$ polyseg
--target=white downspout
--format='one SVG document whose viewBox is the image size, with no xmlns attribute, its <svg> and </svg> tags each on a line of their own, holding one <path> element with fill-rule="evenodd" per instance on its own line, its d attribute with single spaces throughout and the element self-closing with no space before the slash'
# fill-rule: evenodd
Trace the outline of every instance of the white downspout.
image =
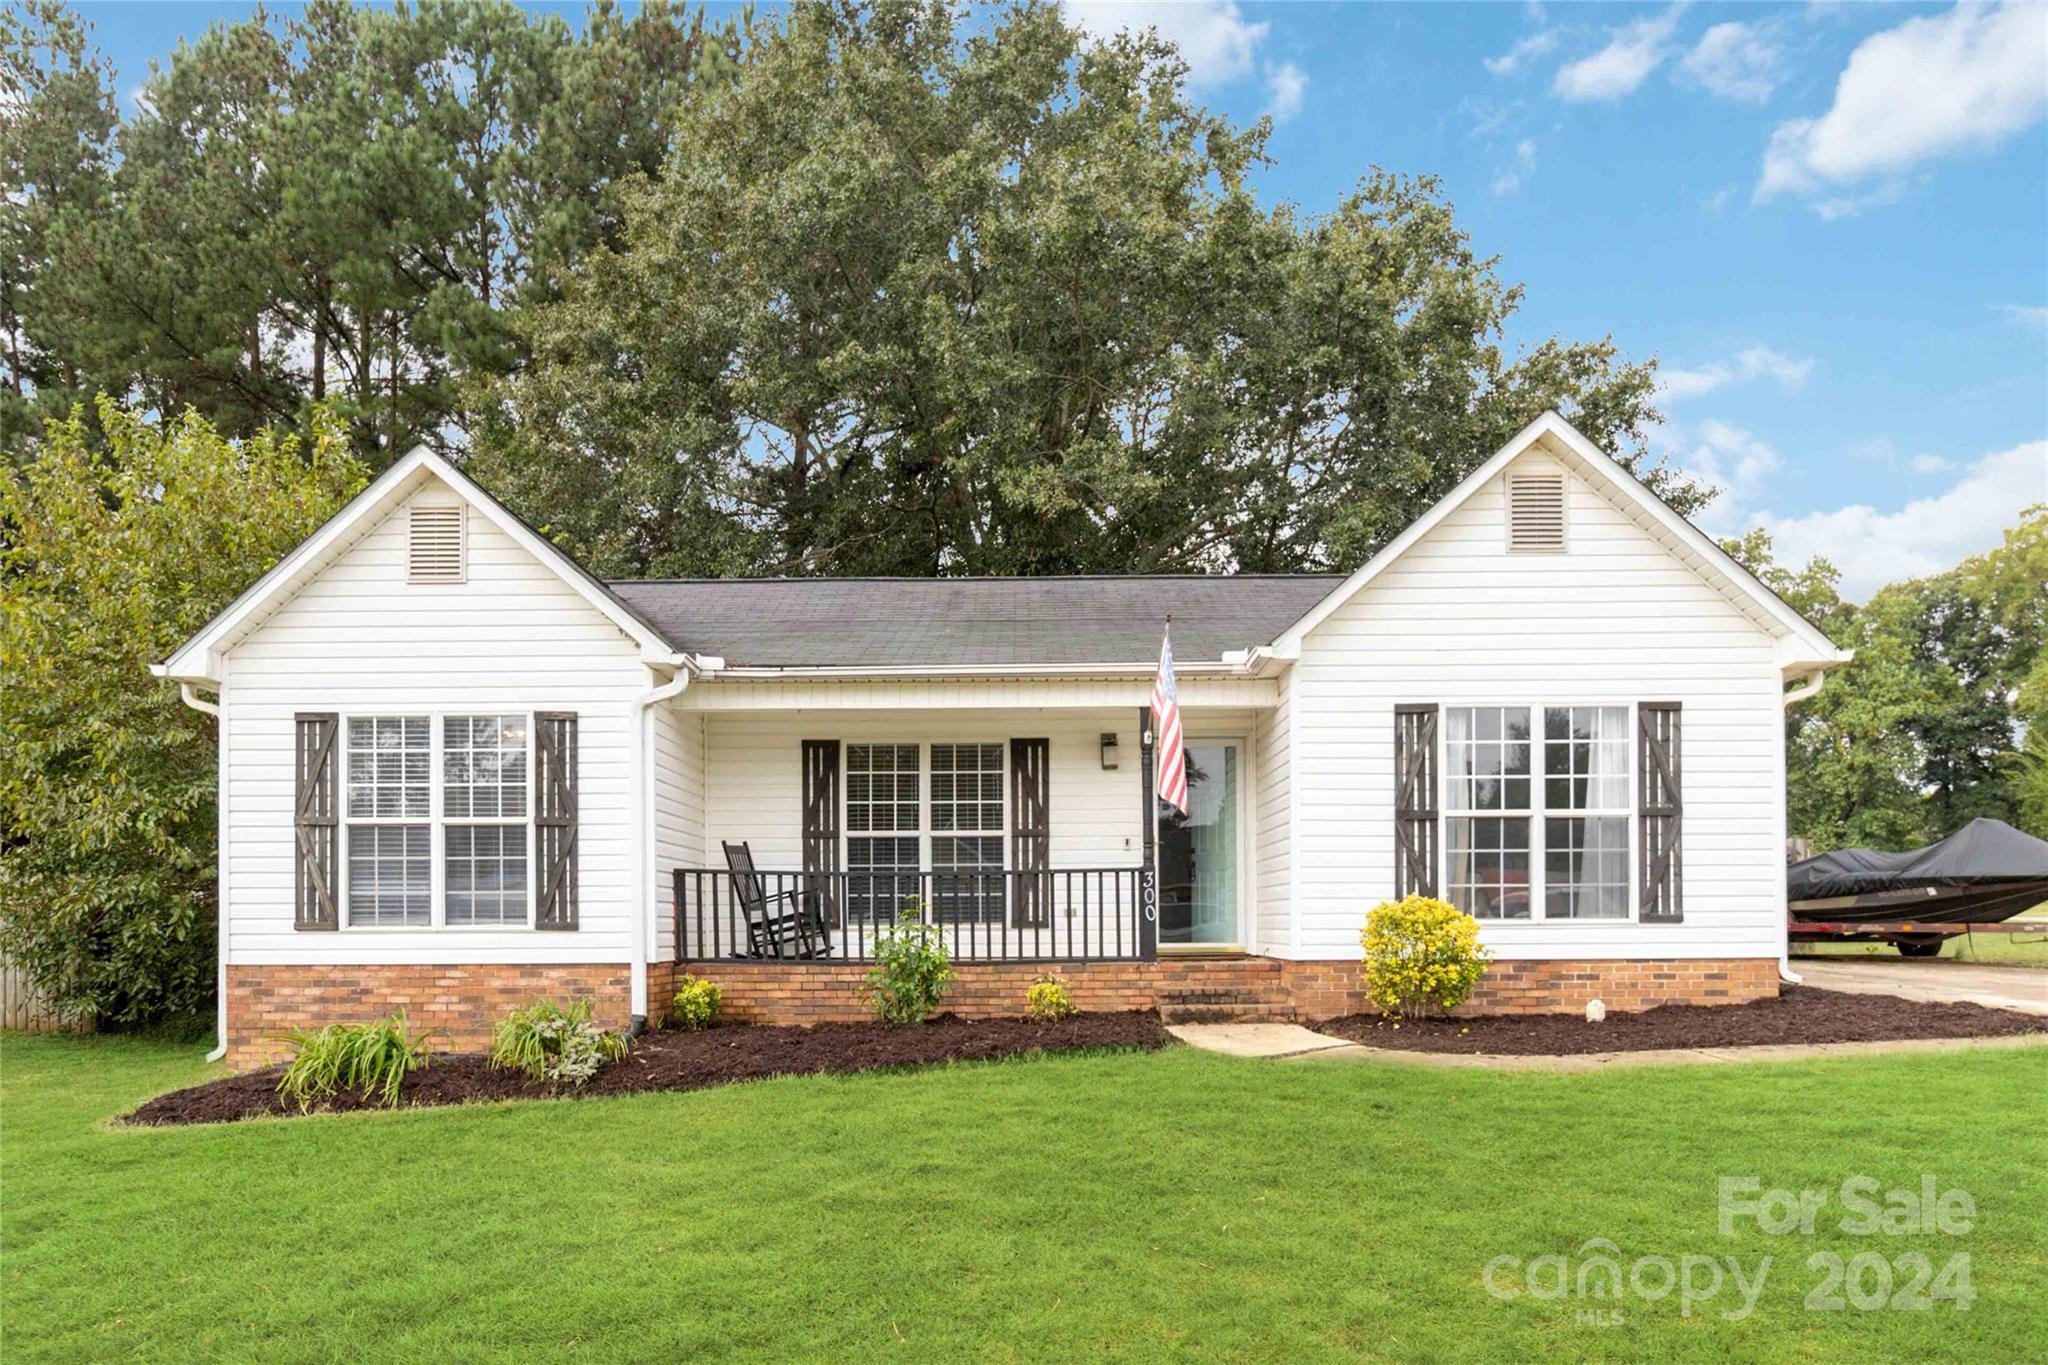
<svg viewBox="0 0 2048 1365">
<path fill-rule="evenodd" d="M 1813 669 L 1808 674 L 1805 683 L 1783 693 L 1782 706 L 1786 708 L 1815 696 L 1822 688 L 1827 674 L 1821 669 Z M 1783 935 L 1778 969 L 1781 980 L 1787 984 L 1802 985 L 1805 979 L 1790 968 L 1789 908 L 1784 917 Z M 1787 772 L 1784 733 L 1782 725 L 1779 729 L 1780 766 L 1781 776 Z"/>
<path fill-rule="evenodd" d="M 215 718 L 217 725 L 217 834 L 216 1029 L 217 1045 L 204 1057 L 208 1063 L 220 1061 L 227 1051 L 227 983 L 226 979 L 228 826 L 227 728 L 219 705 L 201 700 L 191 682 L 180 682 L 180 699 L 187 707 Z"/>
<path fill-rule="evenodd" d="M 655 762 L 653 727 L 649 719 L 650 708 L 680 695 L 689 685 L 693 673 L 687 660 L 679 656 L 676 675 L 667 683 L 639 694 L 634 709 L 637 731 L 636 797 L 641 823 L 641 837 L 631 881 L 635 898 L 635 911 L 631 918 L 632 960 L 630 964 L 630 1033 L 636 1036 L 646 1029 L 648 1014 L 648 950 L 655 889 L 650 884 L 650 873 L 655 856 L 657 832 L 654 772 Z"/>
</svg>

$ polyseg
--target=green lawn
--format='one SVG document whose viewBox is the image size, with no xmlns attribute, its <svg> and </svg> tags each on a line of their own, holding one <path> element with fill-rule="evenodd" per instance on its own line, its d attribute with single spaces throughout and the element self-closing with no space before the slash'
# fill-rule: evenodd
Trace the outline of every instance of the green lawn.
<svg viewBox="0 0 2048 1365">
<path fill-rule="evenodd" d="M 2048 1186 L 2039 1139 L 2048 1110 L 2048 1050 L 1548 1077 L 1356 1064 L 1242 1062 L 1190 1051 L 1069 1057 L 853 1078 L 778 1081 L 688 1094 L 141 1131 L 108 1128 L 105 1120 L 151 1094 L 202 1078 L 195 1050 L 122 1039 L 7 1037 L 0 1044 L 0 1349 L 7 1361 L 212 1358 L 278 1360 L 687 1359 L 1047 1360 L 1113 1358 L 2037 1360 L 2048 1333 Z M 1733 1285 L 1684 1319 L 1677 1297 L 1624 1300 L 1620 1326 L 1580 1325 L 1573 1310 L 1614 1302 L 1491 1298 L 1481 1276 L 1490 1258 L 1576 1252 L 1603 1236 L 1627 1263 L 1651 1254 L 1774 1259 L 1758 1308 L 1736 1323 Z M 1715 1177 L 1755 1175 L 1767 1186 L 1833 1188 L 1855 1173 L 1911 1188 L 1926 1174 L 1975 1196 L 1977 1223 L 1965 1236 L 1847 1236 L 1831 1202 L 1813 1236 L 1718 1233 Z M 1970 1255 L 1976 1302 L 1969 1311 L 1808 1311 L 1810 1254 Z"/>
</svg>

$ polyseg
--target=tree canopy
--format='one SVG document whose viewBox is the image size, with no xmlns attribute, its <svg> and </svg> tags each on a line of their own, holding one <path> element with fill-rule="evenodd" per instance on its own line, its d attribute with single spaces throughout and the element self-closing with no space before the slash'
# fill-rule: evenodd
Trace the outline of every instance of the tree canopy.
<svg viewBox="0 0 2048 1365">
<path fill-rule="evenodd" d="M 1972 558 L 1947 573 L 1888 585 L 1860 607 L 1839 597 L 1836 571 L 1822 558 L 1794 571 L 1771 561 L 1769 536 L 1760 530 L 1726 547 L 1856 658 L 1831 674 L 1819 695 L 1787 711 L 1788 829 L 1823 851 L 1848 845 L 1901 849 L 1933 841 L 1979 816 L 1992 816 L 2048 837 L 2048 597 L 2048 505 L 2025 510 L 2000 547 Z"/>
<path fill-rule="evenodd" d="M 212 722 L 181 704 L 176 685 L 152 679 L 147 672 L 360 489 L 364 475 L 335 425 L 316 418 L 310 437 L 268 435 L 232 443 L 196 414 L 159 424 L 103 402 L 93 432 L 81 412 L 50 429 L 34 462 L 0 474 L 0 651 L 0 953 L 26 968 L 55 1005 L 129 1023 L 195 1014 L 210 1000 L 214 985 L 216 731 Z"/>
</svg>

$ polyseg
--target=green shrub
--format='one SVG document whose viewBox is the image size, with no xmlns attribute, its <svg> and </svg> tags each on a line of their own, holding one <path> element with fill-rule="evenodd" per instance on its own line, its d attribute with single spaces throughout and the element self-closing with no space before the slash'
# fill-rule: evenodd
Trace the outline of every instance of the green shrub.
<svg viewBox="0 0 2048 1365">
<path fill-rule="evenodd" d="M 954 972 L 937 926 L 923 924 L 920 899 L 913 897 L 906 902 L 896 924 L 879 932 L 874 949 L 875 964 L 866 975 L 861 994 L 884 1023 L 917 1023 L 932 1015 L 951 983 Z"/>
<path fill-rule="evenodd" d="M 1048 972 L 1040 975 L 1029 988 L 1027 994 L 1027 1013 L 1031 1019 L 1047 1022 L 1070 1017 L 1077 1012 L 1066 981 L 1056 974 Z"/>
<path fill-rule="evenodd" d="M 1434 1008 L 1449 1009 L 1466 1000 L 1483 974 L 1491 953 L 1479 943 L 1477 921 L 1444 901 L 1412 895 L 1400 901 L 1385 903 L 1370 912 L 1363 934 L 1365 993 L 1382 1015 L 1414 1018 Z"/>
<path fill-rule="evenodd" d="M 592 1004 L 588 999 L 576 1000 L 566 1010 L 545 999 L 513 1012 L 495 1026 L 490 1061 L 493 1067 L 522 1070 L 530 1078 L 580 1086 L 593 1077 L 604 1062 L 625 1056 L 628 1043 L 622 1034 L 598 1028 L 591 1020 Z"/>
<path fill-rule="evenodd" d="M 292 1045 L 296 1053 L 278 1084 L 278 1091 L 296 1102 L 303 1111 L 343 1090 L 356 1090 L 366 1099 L 375 1098 L 385 1107 L 396 1107 L 402 1081 L 411 1071 L 426 1067 L 429 1059 L 425 1044 L 433 1031 L 409 1034 L 407 1012 L 400 1010 L 376 1022 L 354 1025 L 331 1025 L 318 1030 L 297 1030 L 279 1036 Z"/>
<path fill-rule="evenodd" d="M 693 1031 L 707 1027 L 713 1021 L 722 1002 L 722 990 L 716 983 L 690 975 L 684 975 L 675 993 L 669 1017 L 670 1024 L 676 1028 Z"/>
</svg>

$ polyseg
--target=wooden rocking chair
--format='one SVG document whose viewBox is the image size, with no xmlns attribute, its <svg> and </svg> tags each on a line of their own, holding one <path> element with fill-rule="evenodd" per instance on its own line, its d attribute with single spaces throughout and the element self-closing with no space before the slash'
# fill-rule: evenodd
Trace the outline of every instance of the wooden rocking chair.
<svg viewBox="0 0 2048 1365">
<path fill-rule="evenodd" d="M 791 889 L 768 894 L 754 865 L 749 844 L 723 842 L 736 902 L 746 918 L 749 957 L 779 959 L 812 959 L 828 957 L 832 948 L 822 917 L 799 890 Z"/>
</svg>

